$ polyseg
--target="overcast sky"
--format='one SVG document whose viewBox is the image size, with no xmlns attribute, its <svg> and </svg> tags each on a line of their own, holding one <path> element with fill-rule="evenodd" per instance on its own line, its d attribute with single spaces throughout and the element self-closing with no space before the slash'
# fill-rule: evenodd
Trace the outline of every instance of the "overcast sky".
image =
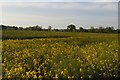
<svg viewBox="0 0 120 80">
<path fill-rule="evenodd" d="M 0 0 L 0 2 L 118 2 L 120 0 Z"/>
<path fill-rule="evenodd" d="M 6 3 L 5 0 L 4 1 L 4 3 L 2 0 L 2 8 L 0 7 L 2 10 L 0 11 L 0 15 L 2 15 L 2 22 L 1 24 L 18 26 L 26 27 L 36 25 L 40 25 L 44 27 L 42 28 L 48 28 L 49 24 L 50 25 L 54 28 L 66 28 L 66 26 L 70 24 L 74 24 L 78 27 L 83 26 L 84 28 L 88 28 L 91 26 L 100 27 L 98 26 L 103 26 L 107 27 L 108 26 L 112 26 L 116 28 L 118 28 L 118 0 L 99 0 L 99 2 L 94 2 L 98 0 L 93 0 L 88 2 L 88 0 L 84 0 L 84 3 L 83 0 L 65 0 L 63 3 L 63 0 L 44 0 L 34 0 L 35 2 L 29 2 L 33 0 L 27 0 L 21 0 L 21 2 L 17 2 L 14 0 L 6 0 Z M 12 1 L 14 2 L 9 2 Z M 40 1 L 38 2 L 36 1 Z M 22 2 L 23 1 L 25 2 Z"/>
</svg>

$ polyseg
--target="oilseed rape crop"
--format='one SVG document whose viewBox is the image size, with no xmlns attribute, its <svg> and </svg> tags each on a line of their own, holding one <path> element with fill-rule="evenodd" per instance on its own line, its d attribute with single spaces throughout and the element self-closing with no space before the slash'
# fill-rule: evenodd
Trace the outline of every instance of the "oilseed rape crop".
<svg viewBox="0 0 120 80">
<path fill-rule="evenodd" d="M 35 39 L 31 39 L 17 40 L 19 39 L 13 40 L 11 39 L 7 40 L 3 40 L 2 45 L 2 75 L 3 79 L 29 79 L 34 79 L 38 80 L 45 79 L 49 80 L 54 79 L 84 79 L 93 78 L 97 79 L 102 78 L 106 79 L 107 78 L 118 77 L 118 51 L 118 40 L 116 35 L 116 37 L 112 37 L 108 36 L 108 37 L 103 39 L 96 37 L 92 37 L 88 39 L 87 37 L 83 38 L 84 36 L 80 37 L 76 37 L 60 38 L 49 38 Z"/>
</svg>

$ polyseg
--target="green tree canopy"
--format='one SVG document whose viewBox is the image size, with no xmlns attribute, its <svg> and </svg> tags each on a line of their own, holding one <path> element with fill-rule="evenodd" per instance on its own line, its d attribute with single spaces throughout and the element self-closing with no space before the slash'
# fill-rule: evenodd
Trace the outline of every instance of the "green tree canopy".
<svg viewBox="0 0 120 80">
<path fill-rule="evenodd" d="M 72 24 L 70 25 L 68 25 L 67 28 L 68 31 L 75 31 L 76 30 L 76 26 Z"/>
</svg>

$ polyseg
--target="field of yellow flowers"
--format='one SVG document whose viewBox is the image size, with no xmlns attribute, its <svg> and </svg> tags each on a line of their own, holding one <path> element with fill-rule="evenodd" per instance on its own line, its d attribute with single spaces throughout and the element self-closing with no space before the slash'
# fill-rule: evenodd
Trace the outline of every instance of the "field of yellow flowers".
<svg viewBox="0 0 120 80">
<path fill-rule="evenodd" d="M 97 79 L 102 78 L 106 79 L 107 78 L 118 77 L 118 39 L 117 34 L 99 34 L 93 33 L 95 34 L 85 33 L 74 33 L 77 36 L 70 36 L 71 34 L 73 35 L 73 33 L 67 33 L 70 37 L 60 38 L 49 38 L 29 39 L 18 39 L 14 40 L 10 39 L 4 40 L 2 42 L 2 78 L 5 79 L 22 79 L 20 78 L 27 79 L 38 79 L 36 80 L 43 79 L 48 79 L 46 80 L 57 79 L 84 79 L 93 78 Z"/>
</svg>

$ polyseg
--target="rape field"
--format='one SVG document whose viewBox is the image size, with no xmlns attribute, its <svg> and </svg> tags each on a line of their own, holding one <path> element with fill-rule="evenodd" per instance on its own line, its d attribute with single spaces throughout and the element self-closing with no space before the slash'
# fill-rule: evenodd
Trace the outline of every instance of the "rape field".
<svg viewBox="0 0 120 80">
<path fill-rule="evenodd" d="M 15 32 L 14 37 L 15 40 L 11 40 L 14 38 L 9 37 L 2 41 L 2 75 L 3 79 L 37 79 L 35 80 L 44 79 L 50 80 L 53 79 L 64 79 L 68 80 L 75 79 L 81 79 L 85 80 L 91 78 L 98 79 L 103 78 L 101 79 L 112 78 L 117 78 L 118 76 L 118 45 L 118 34 L 107 34 L 89 33 L 69 32 L 41 32 L 37 32 L 37 36 L 38 34 L 40 38 L 34 39 L 34 35 L 32 37 L 33 39 L 29 39 L 17 36 L 17 32 Z M 29 35 L 26 33 L 24 32 L 24 35 Z M 41 39 L 40 35 L 44 36 L 44 38 L 42 37 Z M 45 34 L 50 37 L 47 37 L 43 34 Z M 53 37 L 53 36 L 57 36 L 58 37 Z M 21 35 L 23 35 L 22 32 Z M 15 37 L 16 34 L 16 39 Z"/>
</svg>

